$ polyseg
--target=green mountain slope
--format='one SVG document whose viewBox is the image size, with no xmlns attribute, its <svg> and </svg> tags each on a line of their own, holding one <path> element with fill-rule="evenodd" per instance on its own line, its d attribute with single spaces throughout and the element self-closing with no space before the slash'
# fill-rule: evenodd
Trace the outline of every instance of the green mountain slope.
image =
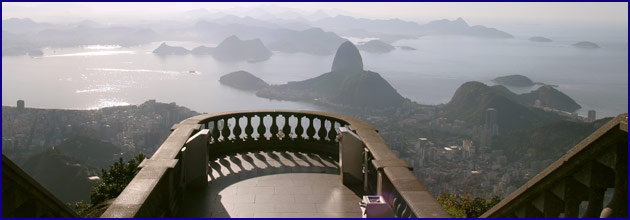
<svg viewBox="0 0 630 220">
<path fill-rule="evenodd" d="M 481 124 L 483 120 L 483 114 L 486 109 L 493 108 L 497 110 L 497 122 L 501 130 L 509 130 L 518 129 L 524 127 L 530 127 L 538 123 L 559 120 L 563 119 L 560 116 L 520 104 L 513 95 L 499 89 L 495 89 L 482 83 L 473 81 L 464 83 L 456 91 L 450 102 L 441 110 L 440 115 L 446 117 L 450 120 L 463 120 L 473 124 Z"/>
<path fill-rule="evenodd" d="M 26 159 L 24 163 L 21 167 L 32 177 L 61 200 L 65 202 L 84 201 L 89 203 L 91 187 L 96 183 L 87 178 L 91 176 L 97 175 L 97 170 L 85 164 L 84 162 L 63 154 L 55 149 L 48 149 L 35 154 Z"/>
</svg>

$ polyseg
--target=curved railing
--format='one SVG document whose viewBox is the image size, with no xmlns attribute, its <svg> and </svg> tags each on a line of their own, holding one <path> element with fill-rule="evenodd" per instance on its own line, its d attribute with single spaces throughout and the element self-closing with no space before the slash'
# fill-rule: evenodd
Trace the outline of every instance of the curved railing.
<svg viewBox="0 0 630 220">
<path fill-rule="evenodd" d="M 178 209 L 186 189 L 197 182 L 207 185 L 207 164 L 209 155 L 213 155 L 244 150 L 259 150 L 266 148 L 294 149 L 327 153 L 338 156 L 339 150 L 338 138 L 342 127 L 356 134 L 367 151 L 367 171 L 369 175 L 365 179 L 367 194 L 375 194 L 382 195 L 398 217 L 449 217 L 443 209 L 411 172 L 408 163 L 399 159 L 390 149 L 374 127 L 360 120 L 343 115 L 312 111 L 271 111 L 239 111 L 200 115 L 189 118 L 172 127 L 172 132 L 151 158 L 142 162 L 140 171 L 105 213 L 101 217 L 169 217 L 174 215 Z M 205 155 L 205 159 L 198 156 Z"/>
<path fill-rule="evenodd" d="M 604 217 L 627 218 L 627 179 L 628 133 L 627 114 L 621 114 L 604 125 L 569 151 L 563 156 L 502 201 L 481 216 L 494 218 L 519 217 L 535 218 L 540 217 L 551 218 L 564 217 L 573 218 L 580 217 L 593 218 Z M 606 195 L 608 190 L 610 196 L 607 202 Z"/>
<path fill-rule="evenodd" d="M 251 149 L 272 148 L 284 148 L 301 149 L 328 153 L 333 154 L 338 153 L 337 138 L 339 127 L 345 127 L 350 124 L 338 115 L 318 112 L 296 111 L 251 111 L 247 112 L 232 112 L 202 115 L 185 120 L 181 124 L 200 124 L 202 129 L 209 129 L 209 153 L 213 154 Z"/>
</svg>

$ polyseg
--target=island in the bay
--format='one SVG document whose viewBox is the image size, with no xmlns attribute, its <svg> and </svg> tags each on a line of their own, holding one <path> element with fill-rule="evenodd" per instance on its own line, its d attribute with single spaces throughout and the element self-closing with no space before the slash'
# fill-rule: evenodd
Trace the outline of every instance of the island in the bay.
<svg viewBox="0 0 630 220">
<path fill-rule="evenodd" d="M 224 85 L 232 87 L 238 89 L 252 91 L 256 91 L 268 87 L 269 85 L 268 83 L 248 72 L 244 71 L 238 71 L 229 73 L 220 77 L 219 82 Z"/>
<path fill-rule="evenodd" d="M 515 101 L 526 106 L 546 107 L 567 112 L 574 112 L 582 107 L 574 100 L 567 95 L 556 89 L 551 85 L 546 85 L 542 83 L 536 83 L 527 77 L 522 75 L 509 75 L 495 78 L 491 81 L 497 84 L 499 84 L 491 87 L 506 95 Z M 504 86 L 519 87 L 531 87 L 535 85 L 542 85 L 535 90 L 524 94 L 516 94 L 512 92 Z"/>
<path fill-rule="evenodd" d="M 413 51 L 417 50 L 416 48 L 409 46 L 398 46 L 398 48 L 400 48 L 402 50 Z"/>
<path fill-rule="evenodd" d="M 200 46 L 195 48 L 191 51 L 183 47 L 170 46 L 163 42 L 158 48 L 153 51 L 154 54 L 163 56 L 172 55 L 185 55 L 189 54 L 198 55 L 209 55 L 220 61 L 240 61 L 257 62 L 267 60 L 272 56 L 272 52 L 264 46 L 261 40 L 257 39 L 246 40 L 242 40 L 233 35 L 224 40 L 216 47 L 212 47 Z"/>
<path fill-rule="evenodd" d="M 190 51 L 183 47 L 173 46 L 167 45 L 164 41 L 159 47 L 154 50 L 153 51 L 154 54 L 163 56 L 170 55 L 185 55 L 190 53 Z"/>
<path fill-rule="evenodd" d="M 595 43 L 588 41 L 583 41 L 573 44 L 574 47 L 585 49 L 596 49 L 601 47 Z"/>
<path fill-rule="evenodd" d="M 242 40 L 236 36 L 232 35 L 221 42 L 217 47 L 213 48 L 202 46 L 196 48 L 192 50 L 192 53 L 196 55 L 212 55 L 215 59 L 225 61 L 236 61 L 245 60 L 249 62 L 254 62 L 268 60 L 272 55 L 272 51 L 268 50 L 260 39 Z"/>
<path fill-rule="evenodd" d="M 530 38 L 527 40 L 534 42 L 551 42 L 554 40 L 545 37 L 539 36 L 535 36 Z"/>
<path fill-rule="evenodd" d="M 317 77 L 297 82 L 291 82 L 281 85 L 273 85 L 256 92 L 257 96 L 272 99 L 313 102 L 335 106 L 355 107 L 362 108 L 366 107 L 371 108 L 395 108 L 400 106 L 408 100 L 402 96 L 384 79 L 378 73 L 364 70 L 362 58 L 356 46 L 347 40 L 339 46 L 332 65 L 331 72 L 325 73 Z"/>
<path fill-rule="evenodd" d="M 517 75 L 512 75 L 497 77 L 491 81 L 500 85 L 510 86 L 519 87 L 529 87 L 534 85 L 534 83 L 532 80 L 525 76 L 516 74 Z"/>
<path fill-rule="evenodd" d="M 391 51 L 395 50 L 395 47 L 389 44 L 379 40 L 372 40 L 357 46 L 359 50 L 368 52 L 373 53 L 387 53 Z"/>
</svg>

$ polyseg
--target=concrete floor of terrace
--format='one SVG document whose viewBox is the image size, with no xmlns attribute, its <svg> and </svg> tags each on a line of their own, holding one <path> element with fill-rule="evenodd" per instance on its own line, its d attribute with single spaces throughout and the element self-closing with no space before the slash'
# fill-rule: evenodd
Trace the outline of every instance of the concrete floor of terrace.
<svg viewBox="0 0 630 220">
<path fill-rule="evenodd" d="M 331 217 L 338 218 L 358 218 L 362 217 L 361 209 L 359 205 L 361 192 L 356 189 L 352 190 L 341 183 L 339 172 L 339 164 L 332 157 L 314 153 L 279 151 L 263 151 L 259 152 L 241 152 L 210 159 L 210 169 L 208 186 L 203 189 L 188 190 L 185 195 L 183 203 L 177 217 L 212 217 L 217 218 L 236 217 L 289 218 L 304 218 L 308 217 L 319 218 Z"/>
</svg>

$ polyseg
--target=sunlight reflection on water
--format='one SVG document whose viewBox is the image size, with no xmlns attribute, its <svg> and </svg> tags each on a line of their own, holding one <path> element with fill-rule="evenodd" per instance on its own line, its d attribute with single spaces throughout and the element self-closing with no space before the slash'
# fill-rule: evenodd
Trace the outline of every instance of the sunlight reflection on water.
<svg viewBox="0 0 630 220">
<path fill-rule="evenodd" d="M 86 52 L 76 53 L 64 54 L 54 55 L 44 56 L 47 57 L 64 57 L 83 56 L 105 56 L 110 55 L 129 54 L 135 54 L 135 52 L 133 51 L 94 51 L 92 52 Z"/>
<path fill-rule="evenodd" d="M 182 72 L 165 70 L 159 70 L 139 69 L 127 69 L 107 68 L 87 68 L 87 70 L 103 71 L 112 72 L 130 72 L 149 73 L 156 73 L 172 75 L 177 75 L 182 74 Z"/>
<path fill-rule="evenodd" d="M 84 49 L 97 50 L 105 50 L 118 49 L 122 47 L 119 45 L 87 45 L 83 47 Z"/>
<path fill-rule="evenodd" d="M 108 98 L 106 99 L 100 99 L 95 105 L 88 108 L 90 110 L 100 109 L 103 108 L 117 106 L 126 106 L 131 104 L 120 99 L 116 98 Z"/>
</svg>

